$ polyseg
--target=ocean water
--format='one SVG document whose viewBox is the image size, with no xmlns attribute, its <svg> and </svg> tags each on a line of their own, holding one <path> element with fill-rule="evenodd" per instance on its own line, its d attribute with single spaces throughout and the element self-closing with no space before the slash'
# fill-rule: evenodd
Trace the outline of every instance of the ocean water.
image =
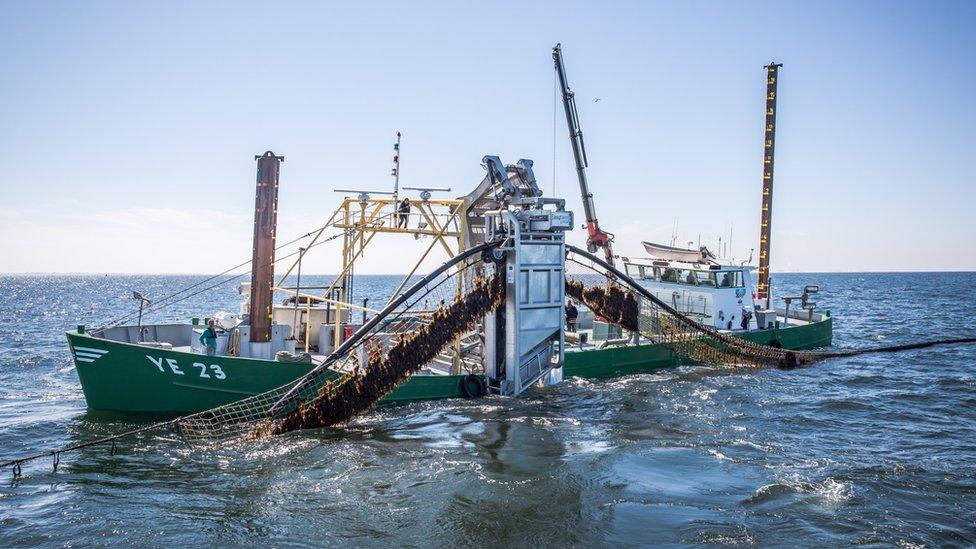
<svg viewBox="0 0 976 549">
<path fill-rule="evenodd" d="M 738 371 L 712 367 L 684 367 L 663 373 L 597 381 L 575 379 L 516 399 L 429 402 L 382 408 L 344 428 L 296 433 L 247 445 L 203 451 L 191 449 L 172 436 L 153 436 L 122 443 L 114 457 L 105 445 L 65 455 L 56 473 L 49 458 L 25 466 L 21 479 L 0 470 L 0 546 L 24 545 L 223 546 L 439 546 L 760 545 L 769 546 L 904 545 L 971 546 L 976 543 L 976 346 L 952 346 L 828 361 L 806 369 Z M 204 279 L 173 276 L 24 276 L 0 276 L 0 461 L 133 428 L 132 420 L 88 413 L 62 333 L 78 324 L 93 325 L 133 311 L 132 289 L 157 297 Z M 835 315 L 835 347 L 854 348 L 943 337 L 976 336 L 976 273 L 857 274 L 782 274 L 775 278 L 779 295 L 795 292 L 808 282 L 822 285 L 818 301 Z M 238 296 L 232 285 L 183 301 L 150 321 L 205 316 L 218 309 L 237 310 Z M 358 288 L 378 300 L 392 289 L 390 277 L 361 277 Z"/>
</svg>

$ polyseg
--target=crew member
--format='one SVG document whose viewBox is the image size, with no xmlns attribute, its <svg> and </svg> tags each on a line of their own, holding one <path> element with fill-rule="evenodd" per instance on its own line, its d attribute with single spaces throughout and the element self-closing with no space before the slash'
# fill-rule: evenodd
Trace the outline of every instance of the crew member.
<svg viewBox="0 0 976 549">
<path fill-rule="evenodd" d="M 200 343 L 204 345 L 208 356 L 213 356 L 216 354 L 217 338 L 217 330 L 215 320 L 211 319 L 207 328 L 204 330 L 199 339 Z"/>
<path fill-rule="evenodd" d="M 578 310 L 571 300 L 567 300 L 565 307 L 566 327 L 566 331 L 575 333 L 577 329 Z"/>
<path fill-rule="evenodd" d="M 400 203 L 397 209 L 398 218 L 397 223 L 397 228 L 407 228 L 411 206 L 409 198 L 404 198 Z"/>
</svg>

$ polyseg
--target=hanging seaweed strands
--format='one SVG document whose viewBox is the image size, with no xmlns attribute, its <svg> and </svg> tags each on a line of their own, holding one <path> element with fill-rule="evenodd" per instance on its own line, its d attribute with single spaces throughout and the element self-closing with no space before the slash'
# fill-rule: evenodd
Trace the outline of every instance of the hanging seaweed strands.
<svg viewBox="0 0 976 549">
<path fill-rule="evenodd" d="M 665 343 L 677 355 L 698 363 L 718 365 L 775 366 L 788 369 L 807 365 L 827 359 L 883 352 L 896 352 L 945 344 L 976 343 L 976 338 L 958 338 L 919 342 L 910 344 L 841 351 L 792 351 L 746 341 L 699 322 L 662 301 L 637 282 L 599 257 L 571 245 L 567 245 L 566 294 L 583 303 L 596 315 L 611 324 L 621 327 L 654 343 Z"/>
<path fill-rule="evenodd" d="M 340 424 L 367 410 L 402 382 L 459 341 L 477 341 L 478 324 L 504 297 L 504 279 L 496 273 L 495 264 L 482 261 L 482 252 L 498 246 L 497 240 L 468 249 L 446 262 L 402 293 L 352 335 L 313 370 L 298 380 L 273 390 L 202 412 L 182 417 L 175 422 L 178 431 L 189 443 L 208 443 L 223 440 L 283 433 L 292 430 Z M 431 311 L 429 303 L 442 303 Z M 470 354 L 479 355 L 475 348 Z"/>
<path fill-rule="evenodd" d="M 504 278 L 496 272 L 490 279 L 476 278 L 473 290 L 457 298 L 450 305 L 439 307 L 433 314 L 430 322 L 409 333 L 399 333 L 393 346 L 384 354 L 379 347 L 370 352 L 364 368 L 358 368 L 336 380 L 327 381 L 319 388 L 315 397 L 301 402 L 280 417 L 269 418 L 255 431 L 256 435 L 281 434 L 291 431 L 343 424 L 355 416 L 368 410 L 409 376 L 417 372 L 453 342 L 455 338 L 474 329 L 476 322 L 501 304 L 505 294 Z"/>
<path fill-rule="evenodd" d="M 264 435 L 344 423 L 356 415 L 367 411 L 381 398 L 447 348 L 462 334 L 478 331 L 478 323 L 504 300 L 505 292 L 504 279 L 491 262 L 484 263 L 481 253 L 498 246 L 496 240 L 465 250 L 404 291 L 379 314 L 361 328 L 305 378 L 273 390 L 212 409 L 145 426 L 118 434 L 2 462 L 0 469 L 11 467 L 15 477 L 21 475 L 21 464 L 46 457 L 53 457 L 56 468 L 62 454 L 98 445 L 111 444 L 111 454 L 115 456 L 117 440 L 175 431 L 189 444 L 208 444 L 231 440 L 253 439 Z M 391 339 L 393 345 L 376 345 L 381 338 Z M 443 303 L 433 311 L 427 309 L 428 302 Z"/>
<path fill-rule="evenodd" d="M 459 333 L 478 330 L 478 320 L 501 304 L 504 294 L 502 276 L 478 256 L 498 244 L 491 242 L 466 250 L 400 295 L 386 309 L 347 340 L 313 375 L 298 382 L 224 406 L 110 436 L 0 463 L 0 469 L 11 467 L 17 477 L 23 463 L 51 456 L 56 469 L 61 454 L 108 443 L 114 456 L 117 440 L 176 429 L 189 443 L 209 443 L 243 436 L 249 438 L 297 429 L 340 424 L 365 411 L 390 390 L 443 349 Z M 946 344 L 976 344 L 976 338 L 957 338 L 862 349 L 824 352 L 790 351 L 743 341 L 702 324 L 670 307 L 622 272 L 593 255 L 567 244 L 566 295 L 587 304 L 601 317 L 655 342 L 666 342 L 675 353 L 701 363 L 714 364 L 800 366 L 827 359 L 871 353 L 897 352 Z M 454 296 L 449 305 L 442 306 L 430 314 L 416 314 L 424 301 L 447 301 L 447 296 Z M 392 325 L 393 343 L 385 352 L 381 346 L 368 345 Z M 458 280 L 471 280 L 471 284 L 456 286 Z M 460 276 L 481 271 L 476 276 Z"/>
<path fill-rule="evenodd" d="M 717 364 L 749 363 L 758 365 L 784 360 L 786 356 L 784 351 L 770 347 L 753 344 L 724 334 L 714 329 L 701 324 L 676 311 L 669 311 L 669 307 L 652 296 L 648 298 L 633 291 L 621 284 L 611 282 L 605 285 L 596 284 L 585 286 L 582 281 L 568 278 L 566 282 L 566 293 L 587 306 L 599 317 L 610 323 L 621 327 L 656 343 L 667 343 L 674 353 L 700 363 Z"/>
</svg>

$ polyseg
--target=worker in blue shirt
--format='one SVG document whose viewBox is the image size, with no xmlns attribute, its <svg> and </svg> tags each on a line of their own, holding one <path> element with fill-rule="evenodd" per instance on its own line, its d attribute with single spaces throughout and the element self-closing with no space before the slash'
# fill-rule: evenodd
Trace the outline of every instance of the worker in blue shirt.
<svg viewBox="0 0 976 549">
<path fill-rule="evenodd" d="M 211 319 L 207 328 L 204 330 L 199 339 L 200 343 L 204 345 L 208 356 L 213 356 L 216 354 L 217 338 L 217 330 L 215 321 Z"/>
</svg>

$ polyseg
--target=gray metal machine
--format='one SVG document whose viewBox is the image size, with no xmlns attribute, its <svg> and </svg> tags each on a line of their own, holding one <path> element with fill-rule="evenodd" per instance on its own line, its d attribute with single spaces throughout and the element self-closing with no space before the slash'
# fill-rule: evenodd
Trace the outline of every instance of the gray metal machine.
<svg viewBox="0 0 976 549">
<path fill-rule="evenodd" d="M 506 282 L 505 306 L 487 316 L 485 323 L 485 364 L 489 392 L 502 395 L 517 395 L 538 383 L 555 383 L 561 381 L 564 355 L 565 232 L 573 227 L 573 212 L 565 210 L 565 201 L 561 199 L 543 198 L 532 170 L 532 161 L 523 159 L 514 165 L 503 165 L 498 157 L 486 156 L 484 160 L 499 208 L 484 212 L 486 234 L 492 238 L 505 237 L 505 243 L 494 251 L 494 258 L 505 272 Z"/>
</svg>

